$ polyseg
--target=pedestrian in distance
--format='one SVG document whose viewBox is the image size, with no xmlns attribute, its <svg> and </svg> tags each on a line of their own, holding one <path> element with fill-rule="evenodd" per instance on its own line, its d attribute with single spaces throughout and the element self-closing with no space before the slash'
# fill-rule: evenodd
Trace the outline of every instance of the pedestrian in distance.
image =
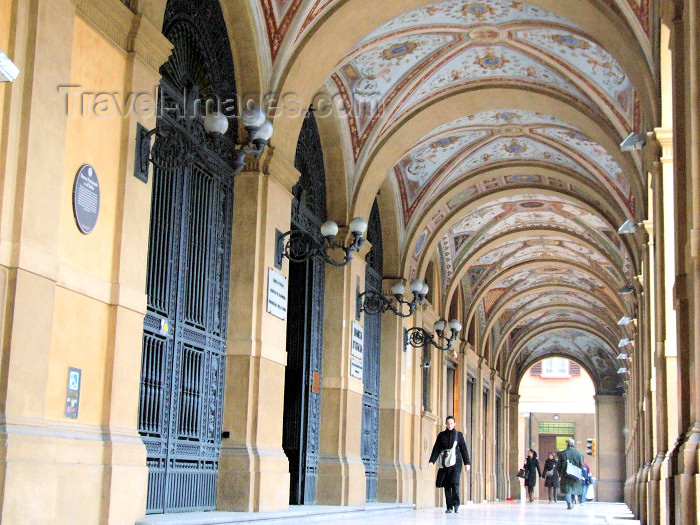
<svg viewBox="0 0 700 525">
<path fill-rule="evenodd" d="M 537 453 L 532 449 L 528 449 L 527 456 L 523 468 L 525 472 L 524 483 L 527 490 L 528 502 L 532 503 L 534 502 L 533 498 L 534 490 L 538 477 L 542 475 L 537 457 Z"/>
<path fill-rule="evenodd" d="M 446 507 L 446 513 L 458 513 L 460 504 L 459 489 L 462 467 L 466 466 L 467 472 L 470 468 L 470 460 L 463 434 L 455 429 L 455 418 L 450 415 L 445 420 L 446 429 L 438 434 L 431 453 L 429 461 L 430 466 L 438 462 L 439 469 L 436 478 L 436 487 L 443 487 L 445 491 Z"/>
<path fill-rule="evenodd" d="M 580 500 L 580 504 L 582 505 L 586 502 L 588 489 L 593 482 L 590 467 L 585 461 L 582 467 L 582 492 Z"/>
<path fill-rule="evenodd" d="M 544 480 L 545 486 L 548 490 L 548 503 L 556 502 L 557 490 L 559 488 L 560 484 L 559 474 L 557 468 L 557 463 L 554 452 L 549 452 L 547 460 L 545 462 L 542 476 Z"/>
<path fill-rule="evenodd" d="M 560 477 L 560 486 L 561 492 L 565 494 L 567 503 L 567 509 L 573 509 L 576 496 L 582 495 L 582 483 L 580 477 L 575 477 L 571 475 L 567 475 L 567 466 L 569 463 L 580 469 L 582 468 L 584 460 L 583 454 L 576 450 L 574 439 L 567 439 L 567 449 L 559 452 L 558 461 L 558 470 Z"/>
</svg>

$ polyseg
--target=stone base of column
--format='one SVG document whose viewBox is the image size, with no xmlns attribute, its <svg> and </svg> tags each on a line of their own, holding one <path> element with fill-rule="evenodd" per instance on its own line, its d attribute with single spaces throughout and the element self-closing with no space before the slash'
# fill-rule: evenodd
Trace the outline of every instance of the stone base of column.
<svg viewBox="0 0 700 525">
<path fill-rule="evenodd" d="M 0 435 L 3 445 L 0 449 L 0 497 L 2 501 L 1 523 L 33 523 L 40 518 L 52 523 L 73 523 L 78 515 L 84 523 L 133 523 L 145 515 L 148 472 L 146 465 L 146 450 L 137 432 L 128 430 L 114 430 L 106 435 L 100 426 L 27 421 L 21 425 L 8 424 L 8 432 Z"/>
<path fill-rule="evenodd" d="M 223 445 L 221 451 L 217 484 L 217 509 L 223 511 L 261 512 L 287 510 L 289 506 L 290 477 L 288 459 L 281 448 L 262 448 L 248 449 L 244 447 Z"/>
<path fill-rule="evenodd" d="M 318 469 L 316 503 L 320 505 L 352 506 L 366 504 L 366 484 L 365 467 L 360 458 L 342 458 L 337 455 L 321 455 L 318 461 Z"/>
<path fill-rule="evenodd" d="M 414 499 L 413 490 L 416 474 L 415 470 L 412 466 L 387 464 L 378 466 L 377 501 L 381 502 L 396 503 L 413 503 Z"/>
<path fill-rule="evenodd" d="M 429 466 L 424 469 L 419 470 L 416 480 L 415 501 L 416 509 L 430 508 L 444 505 L 444 491 L 435 487 L 435 477 L 437 469 Z"/>
</svg>

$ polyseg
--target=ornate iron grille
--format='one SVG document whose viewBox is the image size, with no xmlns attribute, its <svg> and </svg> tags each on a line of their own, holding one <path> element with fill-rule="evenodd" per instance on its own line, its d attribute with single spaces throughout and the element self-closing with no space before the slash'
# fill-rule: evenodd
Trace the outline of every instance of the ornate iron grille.
<svg viewBox="0 0 700 525">
<path fill-rule="evenodd" d="M 379 403 L 380 381 L 381 325 L 381 316 L 374 316 L 364 315 L 363 398 L 361 456 L 365 466 L 366 478 L 366 501 L 373 502 L 377 500 L 377 476 L 379 437 Z M 383 259 L 382 248 L 381 225 L 377 203 L 375 199 L 368 223 L 367 238 L 372 247 L 366 258 L 365 289 L 382 293 L 382 263 Z"/>
<path fill-rule="evenodd" d="M 158 123 L 168 131 L 158 134 L 153 150 L 160 164 L 154 168 L 146 291 L 149 300 L 144 325 L 138 427 L 147 449 L 148 481 L 147 513 L 214 510 L 221 434 L 232 218 L 233 212 L 233 181 L 226 163 L 205 145 L 205 166 L 194 162 L 184 166 L 173 161 L 173 134 L 203 133 L 194 121 L 188 121 L 179 110 L 176 114 L 162 113 Z M 232 60 L 215 50 L 230 49 L 217 0 L 196 1 L 170 0 L 166 8 L 164 33 L 175 45 L 173 55 L 162 69 L 161 108 L 192 108 L 193 97 L 201 93 L 234 93 Z M 231 73 L 226 81 L 217 83 L 218 75 Z"/>
<path fill-rule="evenodd" d="M 322 350 L 323 299 L 325 283 L 325 269 L 323 261 L 315 258 L 310 261 L 299 263 L 290 262 L 287 331 L 287 367 L 285 373 L 284 411 L 283 426 L 283 448 L 289 460 L 290 470 L 290 504 L 315 504 L 318 457 L 320 441 L 320 426 Z M 293 188 L 292 227 L 320 237 L 320 225 L 326 218 L 326 199 L 325 176 L 320 138 L 313 114 L 310 110 L 302 127 L 297 147 L 295 166 L 301 173 L 300 180 Z"/>
</svg>

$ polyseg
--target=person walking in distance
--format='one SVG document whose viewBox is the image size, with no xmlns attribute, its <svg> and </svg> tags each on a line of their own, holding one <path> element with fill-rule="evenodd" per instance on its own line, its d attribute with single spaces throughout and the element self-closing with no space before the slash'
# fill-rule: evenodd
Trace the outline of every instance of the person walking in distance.
<svg viewBox="0 0 700 525">
<path fill-rule="evenodd" d="M 560 475 L 560 484 L 561 492 L 565 494 L 567 503 L 567 509 L 572 509 L 577 495 L 581 496 L 582 490 L 582 483 L 580 478 L 567 475 L 567 464 L 571 464 L 581 469 L 583 465 L 584 459 L 583 454 L 578 451 L 574 448 L 575 442 L 571 438 L 567 440 L 567 449 L 559 452 L 558 465 L 558 471 Z"/>
<path fill-rule="evenodd" d="M 528 498 L 528 502 L 533 503 L 534 488 L 536 484 L 537 478 L 541 476 L 541 472 L 538 459 L 537 458 L 537 453 L 532 449 L 528 449 L 526 459 L 523 468 L 525 472 L 524 483 L 527 490 Z"/>
<path fill-rule="evenodd" d="M 592 482 L 592 475 L 590 470 L 590 466 L 584 461 L 582 468 L 582 492 L 580 500 L 580 504 L 582 505 L 586 502 L 588 489 Z"/>
<path fill-rule="evenodd" d="M 555 454 L 549 451 L 547 460 L 545 462 L 542 476 L 545 481 L 545 486 L 548 490 L 548 503 L 556 502 L 557 490 L 560 484 L 559 475 L 557 468 L 557 462 L 555 458 Z"/>
<path fill-rule="evenodd" d="M 436 487 L 444 487 L 447 508 L 446 513 L 458 513 L 460 504 L 459 489 L 462 467 L 466 466 L 466 470 L 470 470 L 470 460 L 463 434 L 455 429 L 455 422 L 454 417 L 450 415 L 445 420 L 446 429 L 438 434 L 429 459 L 430 467 L 438 461 L 439 468 L 436 479 Z M 450 458 L 450 453 L 454 455 Z M 446 464 L 451 466 L 442 466 Z"/>
</svg>

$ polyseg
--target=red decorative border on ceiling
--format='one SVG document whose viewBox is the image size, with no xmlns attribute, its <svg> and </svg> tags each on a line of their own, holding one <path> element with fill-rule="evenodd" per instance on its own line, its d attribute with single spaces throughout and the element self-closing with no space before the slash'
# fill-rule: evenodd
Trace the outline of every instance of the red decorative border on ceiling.
<svg viewBox="0 0 700 525">
<path fill-rule="evenodd" d="M 272 60 L 274 61 L 280 48 L 290 24 L 303 1 L 301 0 L 293 0 L 292 5 L 288 8 L 279 24 L 278 24 L 272 4 L 273 0 L 262 0 L 261 3 L 265 18 Z"/>
</svg>

